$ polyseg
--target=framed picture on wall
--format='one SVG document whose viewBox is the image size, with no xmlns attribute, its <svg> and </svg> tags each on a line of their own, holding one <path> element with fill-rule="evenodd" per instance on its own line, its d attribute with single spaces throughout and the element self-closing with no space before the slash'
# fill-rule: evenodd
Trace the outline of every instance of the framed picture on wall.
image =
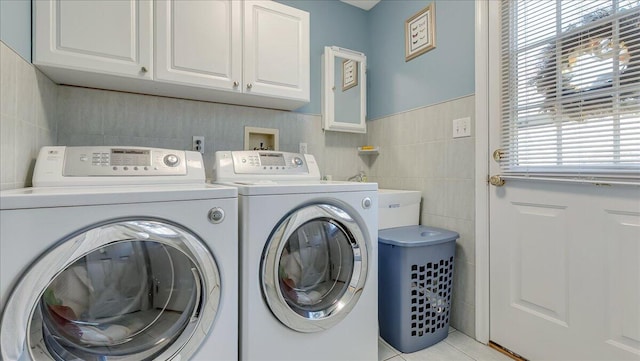
<svg viewBox="0 0 640 361">
<path fill-rule="evenodd" d="M 350 59 L 345 59 L 342 63 L 342 73 L 343 77 L 342 78 L 343 82 L 342 87 L 342 91 L 345 91 L 358 85 L 358 62 Z"/>
<path fill-rule="evenodd" d="M 409 61 L 436 47 L 435 46 L 435 4 L 432 2 L 426 7 L 407 19 L 405 23 L 405 61 Z"/>
</svg>

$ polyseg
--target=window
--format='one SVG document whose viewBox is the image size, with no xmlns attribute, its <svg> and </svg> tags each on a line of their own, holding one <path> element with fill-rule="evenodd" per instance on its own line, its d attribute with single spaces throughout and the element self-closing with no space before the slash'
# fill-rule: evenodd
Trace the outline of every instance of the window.
<svg viewBox="0 0 640 361">
<path fill-rule="evenodd" d="M 502 2 L 501 67 L 502 169 L 506 174 L 546 174 L 566 176 L 584 175 L 591 176 L 638 177 L 640 173 L 640 0 L 578 1 L 568 0 L 540 1 L 521 1 Z"/>
</svg>

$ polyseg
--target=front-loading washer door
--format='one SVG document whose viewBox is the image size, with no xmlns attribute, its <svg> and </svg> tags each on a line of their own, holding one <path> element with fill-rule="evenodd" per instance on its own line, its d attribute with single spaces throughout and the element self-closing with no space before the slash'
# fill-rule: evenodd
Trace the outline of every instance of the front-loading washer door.
<svg viewBox="0 0 640 361">
<path fill-rule="evenodd" d="M 265 247 L 261 263 L 261 279 L 263 295 L 272 313 L 286 326 L 299 332 L 319 332 L 330 328 L 346 317 L 358 301 L 366 280 L 368 267 L 367 239 L 358 222 L 351 217 L 349 213 L 337 206 L 328 204 L 314 204 L 297 209 L 282 220 L 272 234 Z"/>
<path fill-rule="evenodd" d="M 27 352 L 32 360 L 169 360 L 179 354 L 181 359 L 186 359 L 197 350 L 214 321 L 220 301 L 220 277 L 217 265 L 209 250 L 196 235 L 181 227 L 162 220 L 138 219 L 113 222 L 97 226 L 73 236 L 62 242 L 33 264 L 17 285 L 7 303 L 2 320 L 2 328 L 17 331 L 12 333 L 4 333 L 1 342 L 4 357 L 11 359 Z M 59 264 L 60 258 L 69 260 L 61 269 L 52 269 L 51 264 Z"/>
</svg>

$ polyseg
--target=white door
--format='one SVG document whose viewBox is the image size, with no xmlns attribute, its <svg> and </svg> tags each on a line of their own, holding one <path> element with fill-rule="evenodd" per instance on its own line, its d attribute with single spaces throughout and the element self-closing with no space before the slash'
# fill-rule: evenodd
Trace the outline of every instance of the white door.
<svg viewBox="0 0 640 361">
<path fill-rule="evenodd" d="M 151 78 L 152 23 L 151 25 L 152 5 L 151 0 L 135 0 L 115 1 L 107 0 L 85 1 L 65 0 L 33 1 L 34 21 L 34 64 L 46 66 L 50 65 L 64 68 L 138 78 Z"/>
<path fill-rule="evenodd" d="M 597 182 L 585 179 L 581 182 L 554 174 L 553 180 L 532 179 L 511 174 L 503 186 L 489 186 L 490 222 L 490 340 L 528 359 L 565 360 L 640 360 L 640 187 L 631 185 L 616 185 L 614 181 Z M 547 131 L 527 125 L 517 125 L 515 133 L 504 133 L 501 121 L 508 108 L 500 87 L 510 82 L 500 80 L 505 71 L 501 66 L 505 53 L 501 53 L 500 22 L 508 14 L 501 11 L 501 3 L 489 1 L 489 119 L 489 152 L 505 147 L 505 134 L 520 141 L 533 132 L 539 135 Z M 555 131 L 549 132 L 548 145 L 557 142 L 564 146 L 569 142 L 562 132 L 572 127 L 587 127 L 594 119 L 586 119 L 579 123 L 571 120 L 553 124 Z M 514 81 L 519 91 L 534 83 L 526 78 L 540 68 L 522 67 Z M 540 30 L 549 21 L 553 24 L 556 18 L 552 12 L 539 19 L 527 19 Z M 543 32 L 536 29 L 539 42 L 523 55 L 533 56 L 548 43 L 542 42 Z M 631 130 L 636 131 L 640 122 L 636 104 L 631 106 Z M 491 175 L 505 174 L 505 164 L 490 160 Z M 631 179 L 620 183 L 638 182 L 638 168 Z M 544 151 L 537 150 L 532 159 L 538 159 Z M 521 153 L 526 145 L 524 139 L 517 150 Z M 517 6 L 525 7 L 524 2 L 508 2 Z M 537 99 L 530 88 L 531 104 Z M 504 155 L 513 158 L 513 147 Z M 620 132 L 616 143 L 622 145 Z"/>
<path fill-rule="evenodd" d="M 231 0 L 217 1 L 183 0 L 161 0 L 155 2 L 155 62 L 156 80 L 165 82 L 229 90 L 241 91 L 242 75 L 242 51 L 241 2 Z"/>
<path fill-rule="evenodd" d="M 309 13 L 271 1 L 244 1 L 244 89 L 246 93 L 309 101 L 310 78 L 309 57 Z"/>
</svg>

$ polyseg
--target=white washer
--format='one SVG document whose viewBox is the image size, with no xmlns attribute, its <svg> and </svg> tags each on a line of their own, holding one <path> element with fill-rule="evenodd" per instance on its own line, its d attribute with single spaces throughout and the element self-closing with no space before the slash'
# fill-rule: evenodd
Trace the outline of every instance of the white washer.
<svg viewBox="0 0 640 361">
<path fill-rule="evenodd" d="M 321 181 L 317 165 L 313 156 L 290 153 L 261 151 L 243 151 L 239 152 L 216 152 L 214 181 L 238 187 L 240 234 L 240 360 L 296 360 L 377 360 L 378 340 L 377 299 L 377 183 L 331 182 Z"/>
<path fill-rule="evenodd" d="M 236 360 L 238 356 L 238 306 L 237 189 L 205 184 L 202 157 L 199 153 L 148 148 L 122 147 L 45 147 L 40 152 L 34 173 L 34 184 L 42 186 L 0 192 L 0 352 L 2 360 Z"/>
</svg>

